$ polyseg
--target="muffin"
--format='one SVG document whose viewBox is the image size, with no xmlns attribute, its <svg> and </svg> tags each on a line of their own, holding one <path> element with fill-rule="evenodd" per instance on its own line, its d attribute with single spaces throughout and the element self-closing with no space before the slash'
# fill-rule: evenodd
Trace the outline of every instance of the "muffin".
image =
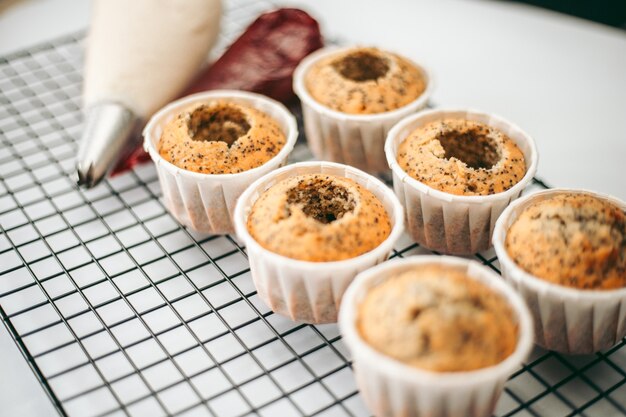
<svg viewBox="0 0 626 417">
<path fill-rule="evenodd" d="M 363 340 L 379 352 L 414 367 L 437 372 L 468 371 L 494 365 L 502 361 L 512 353 L 517 342 L 517 324 L 513 321 L 512 312 L 505 299 L 481 283 L 473 280 L 463 271 L 438 265 L 421 265 L 391 276 L 369 290 L 358 308 L 356 326 Z"/>
<path fill-rule="evenodd" d="M 391 229 L 391 223 L 383 205 L 372 193 L 349 178 L 323 174 L 308 174 L 288 178 L 266 190 L 253 205 L 247 220 L 247 227 L 252 237 L 262 246 L 271 251 L 290 258 L 315 262 L 336 261 L 356 257 L 373 249 L 389 236 Z"/>
<path fill-rule="evenodd" d="M 537 201 L 523 210 L 510 227 L 506 236 L 505 246 L 509 255 L 517 265 L 532 275 L 556 284 L 581 289 L 612 289 L 626 287 L 626 212 L 613 203 L 583 194 L 563 193 L 541 201 Z"/>
<path fill-rule="evenodd" d="M 412 238 L 422 246 L 435 251 L 448 254 L 467 255 L 489 249 L 495 220 L 510 201 L 516 199 L 531 180 L 536 170 L 538 157 L 534 141 L 518 127 L 495 115 L 471 110 L 452 110 L 441 109 L 420 112 L 401 121 L 389 133 L 385 147 L 385 153 L 393 175 L 394 190 L 404 204 L 408 231 Z"/>
<path fill-rule="evenodd" d="M 356 47 L 341 51 L 321 59 L 315 63 L 305 76 L 305 85 L 313 98 L 321 104 L 339 112 L 350 114 L 370 114 L 387 112 L 405 106 L 420 96 L 426 90 L 426 79 L 422 70 L 400 55 L 375 48 L 360 48 Z"/>
<path fill-rule="evenodd" d="M 259 177 L 284 164 L 296 141 L 298 134 L 296 120 L 283 105 L 262 95 L 232 90 L 215 90 L 188 96 L 171 103 L 152 116 L 144 130 L 144 147 L 156 166 L 166 208 L 180 223 L 196 231 L 213 234 L 232 233 L 234 229 L 232 217 L 237 199 L 246 187 Z"/>
<path fill-rule="evenodd" d="M 526 172 L 526 165 L 523 153 L 515 142 L 498 129 L 480 122 L 462 119 L 444 119 L 429 123 L 414 130 L 400 145 L 397 156 L 400 167 L 413 178 L 437 190 L 456 195 L 488 195 L 506 191 L 521 180 Z"/>
<path fill-rule="evenodd" d="M 277 155 L 286 142 L 286 138 L 278 123 L 265 113 L 252 107 L 223 100 L 217 100 L 204 103 L 197 103 L 182 111 L 165 126 L 158 144 L 159 154 L 167 161 L 183 169 L 206 174 L 232 174 L 259 167 Z"/>
<path fill-rule="evenodd" d="M 498 221 L 494 233 L 494 244 L 504 275 L 524 296 L 534 316 L 537 343 L 551 350 L 572 354 L 586 354 L 609 348 L 626 336 L 626 268 L 626 203 L 610 197 L 588 191 L 561 189 L 554 189 L 533 194 L 520 200 L 506 209 Z"/>
<path fill-rule="evenodd" d="M 393 125 L 403 117 L 425 107 L 432 91 L 432 78 L 424 68 L 397 54 L 371 47 L 349 47 L 345 48 L 326 48 L 312 54 L 300 63 L 294 75 L 294 90 L 302 102 L 305 130 L 310 147 L 317 158 L 345 163 L 372 173 L 388 171 L 383 152 L 385 135 Z"/>
<path fill-rule="evenodd" d="M 335 322 L 344 290 L 359 272 L 386 260 L 403 230 L 403 208 L 392 191 L 378 179 L 352 167 L 328 162 L 307 162 L 286 166 L 257 180 L 239 198 L 235 212 L 235 226 L 239 237 L 246 246 L 253 281 L 260 297 L 273 311 L 300 322 L 315 323 Z"/>
<path fill-rule="evenodd" d="M 474 261 L 444 256 L 417 256 L 393 260 L 363 272 L 357 276 L 344 295 L 339 318 L 340 331 L 352 358 L 358 387 L 372 414 L 383 417 L 402 416 L 490 416 L 507 379 L 528 355 L 532 347 L 532 322 L 528 310 L 520 296 L 492 270 Z"/>
</svg>

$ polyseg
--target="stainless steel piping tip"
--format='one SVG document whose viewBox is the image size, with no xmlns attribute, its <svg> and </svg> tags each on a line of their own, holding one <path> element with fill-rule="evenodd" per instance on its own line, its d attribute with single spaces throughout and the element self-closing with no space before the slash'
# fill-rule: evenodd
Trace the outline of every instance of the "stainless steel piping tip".
<svg viewBox="0 0 626 417">
<path fill-rule="evenodd" d="M 76 166 L 78 177 L 78 185 L 90 188 L 96 185 L 110 172 L 128 143 L 131 135 L 139 122 L 139 118 L 128 108 L 118 103 L 112 102 L 102 102 L 89 108 L 86 115 L 85 125 L 80 144 L 76 162 Z"/>
</svg>

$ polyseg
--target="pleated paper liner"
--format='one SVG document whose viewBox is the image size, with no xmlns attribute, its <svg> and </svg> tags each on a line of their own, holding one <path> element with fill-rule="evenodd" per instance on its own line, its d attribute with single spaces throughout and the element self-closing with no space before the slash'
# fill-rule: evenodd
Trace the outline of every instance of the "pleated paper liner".
<svg viewBox="0 0 626 417">
<path fill-rule="evenodd" d="M 275 312 L 297 321 L 312 323 L 327 323 L 336 321 L 341 299 L 346 288 L 358 273 L 387 259 L 395 243 L 403 231 L 403 209 L 392 190 L 376 178 L 353 167 L 329 162 L 303 162 L 284 167 L 265 176 L 254 183 L 244 192 L 239 200 L 235 213 L 235 223 L 237 234 L 247 247 L 252 277 L 260 298 Z M 391 233 L 379 246 L 364 254 L 350 259 L 330 262 L 308 262 L 285 257 L 263 248 L 250 234 L 247 229 L 247 218 L 252 206 L 262 193 L 273 185 L 287 178 L 299 175 L 316 173 L 329 174 L 350 178 L 373 193 L 381 202 L 389 215 L 392 227 Z"/>
<path fill-rule="evenodd" d="M 295 117 L 279 102 L 258 94 L 233 90 L 214 90 L 188 96 L 167 105 L 153 116 L 144 129 L 144 147 L 154 161 L 163 193 L 163 200 L 170 213 L 182 224 L 194 230 L 210 234 L 224 234 L 234 232 L 233 215 L 236 202 L 241 193 L 253 182 L 260 177 L 286 164 L 288 156 L 296 143 L 298 132 Z M 223 100 L 253 107 L 263 112 L 274 119 L 278 123 L 286 137 L 286 143 L 278 154 L 261 166 L 240 173 L 230 174 L 204 174 L 179 168 L 161 157 L 157 149 L 158 142 L 165 126 L 182 111 L 195 103 L 215 101 Z"/>
<path fill-rule="evenodd" d="M 394 190 L 405 208 L 407 223 L 407 231 L 414 240 L 426 248 L 446 254 L 467 255 L 482 251 L 491 247 L 491 237 L 496 220 L 508 204 L 519 196 L 524 189 L 531 181 L 537 169 L 538 155 L 533 139 L 515 125 L 496 115 L 472 110 L 459 110 L 437 109 L 420 112 L 406 118 L 393 127 L 389 133 L 385 147 L 385 151 L 388 163 L 392 170 Z M 400 144 L 416 129 L 431 122 L 448 118 L 464 119 L 480 122 L 499 129 L 516 143 L 523 153 L 526 161 L 526 174 L 518 183 L 504 192 L 483 196 L 473 196 L 455 195 L 437 190 L 409 176 L 398 164 L 397 155 Z"/>
<path fill-rule="evenodd" d="M 424 75 L 426 79 L 426 90 L 412 102 L 398 109 L 382 113 L 361 115 L 344 113 L 330 109 L 316 101 L 309 93 L 305 84 L 305 76 L 315 63 L 326 57 L 350 48 L 327 47 L 313 53 L 303 60 L 297 68 L 294 74 L 294 91 L 301 100 L 304 120 L 304 126 L 308 144 L 316 158 L 350 165 L 372 174 L 388 172 L 389 168 L 384 155 L 384 147 L 386 135 L 393 125 L 406 116 L 426 107 L 434 88 L 433 75 L 421 65 L 413 63 Z"/>
<path fill-rule="evenodd" d="M 610 196 L 589 191 L 569 189 L 552 189 L 532 194 L 517 201 L 506 209 L 496 224 L 493 239 L 495 250 L 500 262 L 502 273 L 506 280 L 512 284 L 526 301 L 534 318 L 536 343 L 548 349 L 568 354 L 588 354 L 610 348 L 626 336 L 626 288 L 611 290 L 584 290 L 554 284 L 534 276 L 520 268 L 510 257 L 504 245 L 508 229 L 525 208 L 534 203 L 562 193 L 572 193 L 589 195 L 610 202 L 626 211 L 626 203 Z"/>
<path fill-rule="evenodd" d="M 478 262 L 454 257 L 428 255 L 390 261 L 359 274 L 345 293 L 340 313 L 339 324 L 343 339 L 351 353 L 357 384 L 365 402 L 375 415 L 381 417 L 411 416 L 446 417 L 491 416 L 506 381 L 528 356 L 533 344 L 532 318 L 521 297 L 492 270 Z M 471 371 L 453 372 L 434 372 L 410 366 L 378 352 L 362 339 L 356 325 L 358 305 L 362 302 L 369 289 L 386 278 L 417 266 L 425 264 L 443 265 L 465 271 L 469 277 L 486 285 L 506 299 L 512 310 L 519 329 L 517 346 L 512 354 L 496 365 Z"/>
</svg>

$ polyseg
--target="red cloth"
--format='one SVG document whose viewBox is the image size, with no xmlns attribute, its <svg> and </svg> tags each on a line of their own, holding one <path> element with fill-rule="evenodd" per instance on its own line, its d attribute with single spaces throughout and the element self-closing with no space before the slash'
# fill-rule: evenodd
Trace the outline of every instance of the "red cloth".
<svg viewBox="0 0 626 417">
<path fill-rule="evenodd" d="M 293 99 L 292 80 L 294 69 L 304 57 L 323 46 L 323 42 L 318 23 L 303 10 L 285 8 L 263 14 L 255 20 L 215 63 L 201 72 L 181 96 L 213 89 L 235 89 L 255 92 L 263 94 L 282 102 L 287 103 Z M 140 138 L 136 138 L 135 146 L 131 146 L 126 156 L 122 157 L 113 171 L 112 176 L 123 172 L 142 162 L 148 161 L 150 157 L 143 149 Z"/>
</svg>

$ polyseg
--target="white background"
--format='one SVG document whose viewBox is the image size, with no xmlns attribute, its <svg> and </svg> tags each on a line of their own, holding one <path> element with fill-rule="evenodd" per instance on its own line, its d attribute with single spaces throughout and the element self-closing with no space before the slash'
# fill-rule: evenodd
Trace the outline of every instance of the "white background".
<svg viewBox="0 0 626 417">
<path fill-rule="evenodd" d="M 284 0 L 279 3 L 301 7 L 311 12 L 322 24 L 323 32 L 344 42 L 374 45 L 395 50 L 429 66 L 436 76 L 437 89 L 432 100 L 440 107 L 471 107 L 500 114 L 519 125 L 536 139 L 540 153 L 539 176 L 552 186 L 585 188 L 626 198 L 626 32 L 573 18 L 508 2 L 460 0 L 389 0 L 385 1 L 363 0 Z M 0 5 L 0 51 L 0 55 L 88 26 L 89 2 L 82 0 L 31 0 L 19 2 L 12 6 Z M 0 416 L 41 415 L 54 415 L 54 410 L 5 330 L 0 330 Z"/>
<path fill-rule="evenodd" d="M 322 24 L 324 33 L 347 42 L 377 45 L 396 50 L 429 66 L 436 75 L 437 89 L 432 100 L 439 106 L 467 106 L 499 114 L 519 125 L 536 139 L 540 154 L 539 175 L 552 186 L 585 188 L 610 194 L 626 199 L 626 84 L 626 31 L 616 29 L 547 11 L 509 2 L 458 0 L 341 0 L 285 0 L 280 3 L 301 7 L 311 12 Z M 88 26 L 88 3 L 83 0 L 32 0 L 21 3 L 0 16 L 0 55 L 44 39 Z"/>
</svg>

